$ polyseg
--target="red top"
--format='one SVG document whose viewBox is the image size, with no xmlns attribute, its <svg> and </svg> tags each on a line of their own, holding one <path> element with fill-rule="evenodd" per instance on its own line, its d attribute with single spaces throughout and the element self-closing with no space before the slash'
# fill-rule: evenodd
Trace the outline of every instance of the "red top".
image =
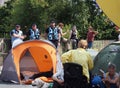
<svg viewBox="0 0 120 88">
<path fill-rule="evenodd" d="M 95 36 L 95 32 L 91 31 L 89 32 L 88 30 L 87 36 L 87 40 L 88 42 L 93 41 Z"/>
</svg>

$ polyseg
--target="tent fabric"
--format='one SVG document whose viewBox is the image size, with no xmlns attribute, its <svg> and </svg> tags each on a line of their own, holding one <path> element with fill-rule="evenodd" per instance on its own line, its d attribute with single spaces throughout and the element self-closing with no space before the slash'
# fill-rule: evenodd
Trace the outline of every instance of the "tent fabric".
<svg viewBox="0 0 120 88">
<path fill-rule="evenodd" d="M 7 57 L 4 62 L 3 69 L 1 75 L 1 79 L 3 80 L 10 81 L 12 81 L 10 80 L 15 81 L 19 83 L 21 82 L 20 76 L 20 72 L 23 70 L 27 70 L 34 69 L 34 72 L 36 67 L 36 71 L 42 72 L 51 71 L 49 70 L 53 69 L 53 73 L 57 72 L 56 71 L 56 58 L 58 57 L 56 49 L 54 45 L 50 42 L 46 40 L 28 40 L 30 41 L 26 41 L 18 45 L 13 48 L 12 49 L 8 56 Z M 25 68 L 25 64 L 27 65 Z M 33 65 L 33 68 L 32 67 Z"/>
<path fill-rule="evenodd" d="M 21 58 L 20 63 L 20 70 L 21 72 L 24 71 L 39 72 L 37 65 L 36 65 L 34 60 L 29 51 L 27 50 L 24 56 Z"/>
<path fill-rule="evenodd" d="M 4 63 L 3 64 L 4 67 L 3 67 L 1 75 L 1 80 L 5 81 L 9 81 L 16 80 L 17 83 L 19 80 L 17 76 L 17 75 L 14 63 L 13 62 L 12 54 L 11 51 L 7 57 L 8 58 L 10 59 L 5 59 Z"/>
<path fill-rule="evenodd" d="M 101 68 L 104 72 L 105 71 L 106 74 L 108 66 L 111 62 L 112 63 L 116 65 L 116 72 L 119 72 L 120 70 L 120 61 L 119 63 L 120 57 L 120 41 L 116 42 L 114 42 L 108 45 L 100 51 L 96 57 L 95 56 L 94 63 L 94 67 L 92 71 L 93 76 L 94 75 L 97 74 L 101 74 L 100 70 Z"/>
<path fill-rule="evenodd" d="M 120 10 L 119 12 L 120 4 L 120 0 L 96 0 L 96 1 L 105 14 L 109 17 L 111 21 L 113 21 L 116 25 L 120 27 L 120 19 L 119 21 L 120 17 Z"/>
</svg>

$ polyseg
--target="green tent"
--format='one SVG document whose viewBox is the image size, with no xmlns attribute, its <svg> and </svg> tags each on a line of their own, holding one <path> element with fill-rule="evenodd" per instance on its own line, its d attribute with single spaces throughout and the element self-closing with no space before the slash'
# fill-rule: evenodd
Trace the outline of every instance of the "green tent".
<svg viewBox="0 0 120 88">
<path fill-rule="evenodd" d="M 116 64 L 116 71 L 119 72 L 120 70 L 120 41 L 117 42 L 114 42 L 108 45 L 98 53 L 99 54 L 95 57 L 94 61 L 94 65 L 93 72 L 92 70 L 93 75 L 101 73 L 100 72 L 99 70 L 101 69 L 106 72 L 107 72 L 108 63 L 109 65 L 111 63 Z"/>
</svg>

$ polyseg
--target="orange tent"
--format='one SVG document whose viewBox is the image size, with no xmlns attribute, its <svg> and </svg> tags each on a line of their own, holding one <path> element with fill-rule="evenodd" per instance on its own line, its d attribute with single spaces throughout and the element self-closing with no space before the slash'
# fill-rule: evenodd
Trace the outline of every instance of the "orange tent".
<svg viewBox="0 0 120 88">
<path fill-rule="evenodd" d="M 12 49 L 6 58 L 3 64 L 3 67 L 1 75 L 1 79 L 5 81 L 14 81 L 18 83 L 22 82 L 21 81 L 20 76 L 20 72 L 23 71 L 28 71 L 39 72 L 43 72 L 50 71 L 53 67 L 53 73 L 55 73 L 56 69 L 56 60 L 57 56 L 56 47 L 55 49 L 54 45 L 47 41 L 39 40 L 29 40 L 31 41 L 26 41 L 18 45 Z"/>
</svg>

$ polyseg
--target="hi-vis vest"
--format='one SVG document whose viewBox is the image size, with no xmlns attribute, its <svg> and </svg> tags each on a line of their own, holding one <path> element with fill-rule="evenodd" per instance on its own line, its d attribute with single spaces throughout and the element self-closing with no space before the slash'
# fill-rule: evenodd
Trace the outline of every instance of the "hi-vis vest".
<svg viewBox="0 0 120 88">
<path fill-rule="evenodd" d="M 59 29 L 55 27 L 53 30 L 50 26 L 48 29 L 48 40 L 58 40 L 58 33 Z"/>
<path fill-rule="evenodd" d="M 35 30 L 35 31 L 32 29 L 30 29 L 30 37 L 29 35 L 30 39 L 30 40 L 39 39 L 40 39 L 40 34 L 38 29 Z"/>
</svg>

